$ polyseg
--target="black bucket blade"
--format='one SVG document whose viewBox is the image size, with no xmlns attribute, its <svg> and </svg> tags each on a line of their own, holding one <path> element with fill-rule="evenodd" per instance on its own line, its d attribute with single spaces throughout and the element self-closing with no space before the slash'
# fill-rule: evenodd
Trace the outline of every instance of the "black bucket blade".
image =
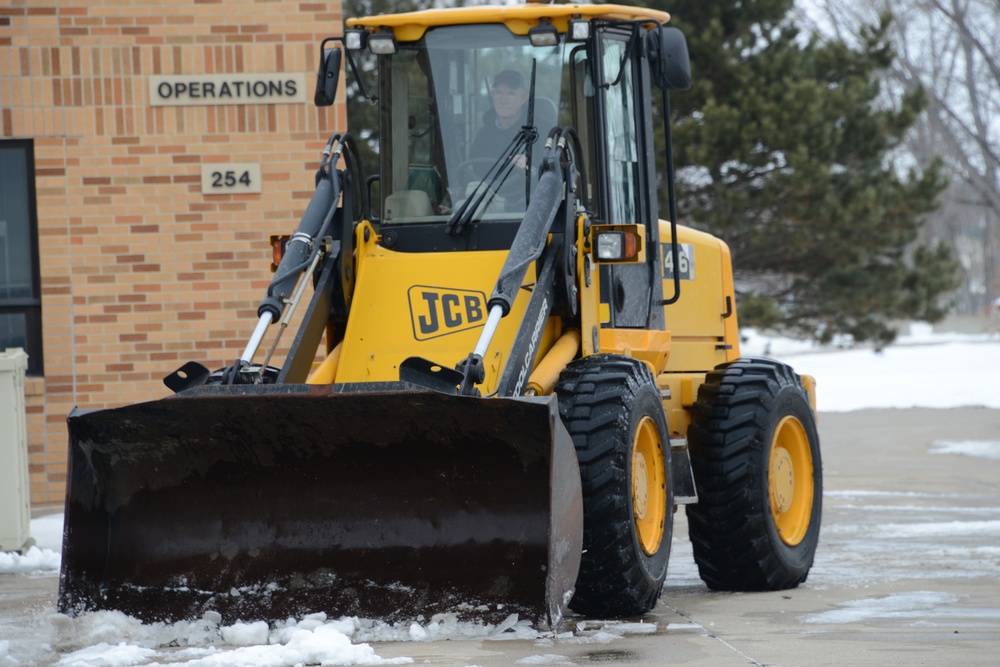
<svg viewBox="0 0 1000 667">
<path fill-rule="evenodd" d="M 582 500 L 575 451 L 552 398 L 487 399 L 403 391 L 341 393 L 336 386 L 268 385 L 223 387 L 213 384 L 149 403 L 69 415 L 70 455 L 59 607 L 64 614 L 112 608 L 146 621 L 174 621 L 217 610 L 225 621 L 282 619 L 316 612 L 397 621 L 449 611 L 486 610 L 501 617 L 513 613 L 555 628 L 575 585 L 582 542 Z"/>
</svg>

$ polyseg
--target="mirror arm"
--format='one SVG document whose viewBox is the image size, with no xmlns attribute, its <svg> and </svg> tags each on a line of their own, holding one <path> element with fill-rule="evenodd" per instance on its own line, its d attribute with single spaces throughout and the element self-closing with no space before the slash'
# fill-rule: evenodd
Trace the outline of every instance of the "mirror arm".
<svg viewBox="0 0 1000 667">
<path fill-rule="evenodd" d="M 353 75 L 362 96 L 369 101 L 369 103 L 373 105 L 378 102 L 378 97 L 375 95 L 369 95 L 366 90 L 363 84 L 357 67 L 350 50 L 345 47 L 345 53 Z M 343 37 L 339 37 L 340 41 L 344 41 Z"/>
</svg>

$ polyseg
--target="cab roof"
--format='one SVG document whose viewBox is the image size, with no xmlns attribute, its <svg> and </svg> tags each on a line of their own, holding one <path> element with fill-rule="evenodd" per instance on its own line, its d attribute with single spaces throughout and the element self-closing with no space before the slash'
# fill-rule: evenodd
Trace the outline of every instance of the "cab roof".
<svg viewBox="0 0 1000 667">
<path fill-rule="evenodd" d="M 547 19 L 560 33 L 568 31 L 568 23 L 571 18 L 621 20 L 630 21 L 647 19 L 652 23 L 665 24 L 671 17 L 665 12 L 638 7 L 608 4 L 587 5 L 579 4 L 532 4 L 495 6 L 495 5 L 426 10 L 406 13 L 379 15 L 348 19 L 346 23 L 349 28 L 364 28 L 372 31 L 386 28 L 391 29 L 398 41 L 405 42 L 420 40 L 428 29 L 441 26 L 497 23 L 504 24 L 513 34 L 524 35 L 542 19 Z"/>
</svg>

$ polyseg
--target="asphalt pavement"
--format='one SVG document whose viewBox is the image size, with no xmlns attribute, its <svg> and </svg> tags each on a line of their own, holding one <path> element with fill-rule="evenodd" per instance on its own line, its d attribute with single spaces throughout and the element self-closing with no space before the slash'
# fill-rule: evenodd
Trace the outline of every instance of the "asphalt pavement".
<svg viewBox="0 0 1000 667">
<path fill-rule="evenodd" d="M 825 482 L 823 524 L 818 555 L 807 582 L 794 590 L 771 593 L 715 593 L 700 582 L 693 560 L 683 510 L 676 515 L 671 565 L 664 594 L 653 614 L 611 623 L 570 618 L 565 636 L 497 641 L 483 638 L 422 642 L 372 642 L 381 658 L 411 657 L 414 664 L 492 667 L 519 664 L 550 665 L 680 665 L 720 667 L 742 665 L 816 666 L 821 665 L 1000 665 L 1000 410 L 970 408 L 945 410 L 868 410 L 819 416 Z M 0 654 L 0 665 L 15 664 L 17 646 L 27 641 L 43 641 L 51 635 L 57 576 L 0 575 L 0 639 L 11 642 L 7 660 Z"/>
</svg>

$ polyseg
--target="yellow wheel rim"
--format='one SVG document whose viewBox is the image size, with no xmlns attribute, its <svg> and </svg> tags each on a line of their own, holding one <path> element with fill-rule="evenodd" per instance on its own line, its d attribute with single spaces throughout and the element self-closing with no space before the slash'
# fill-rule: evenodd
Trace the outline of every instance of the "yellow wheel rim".
<svg viewBox="0 0 1000 667">
<path fill-rule="evenodd" d="M 771 513 L 780 539 L 788 546 L 797 546 L 805 536 L 810 524 L 814 495 L 813 464 L 809 440 L 802 423 L 794 416 L 786 416 L 780 421 L 775 430 L 770 449 L 768 485 Z"/>
<path fill-rule="evenodd" d="M 638 424 L 632 448 L 632 494 L 634 519 L 637 533 L 642 550 L 648 556 L 654 555 L 658 550 L 662 542 L 667 509 L 666 504 L 667 492 L 663 446 L 655 424 L 650 417 L 643 417 Z"/>
</svg>

